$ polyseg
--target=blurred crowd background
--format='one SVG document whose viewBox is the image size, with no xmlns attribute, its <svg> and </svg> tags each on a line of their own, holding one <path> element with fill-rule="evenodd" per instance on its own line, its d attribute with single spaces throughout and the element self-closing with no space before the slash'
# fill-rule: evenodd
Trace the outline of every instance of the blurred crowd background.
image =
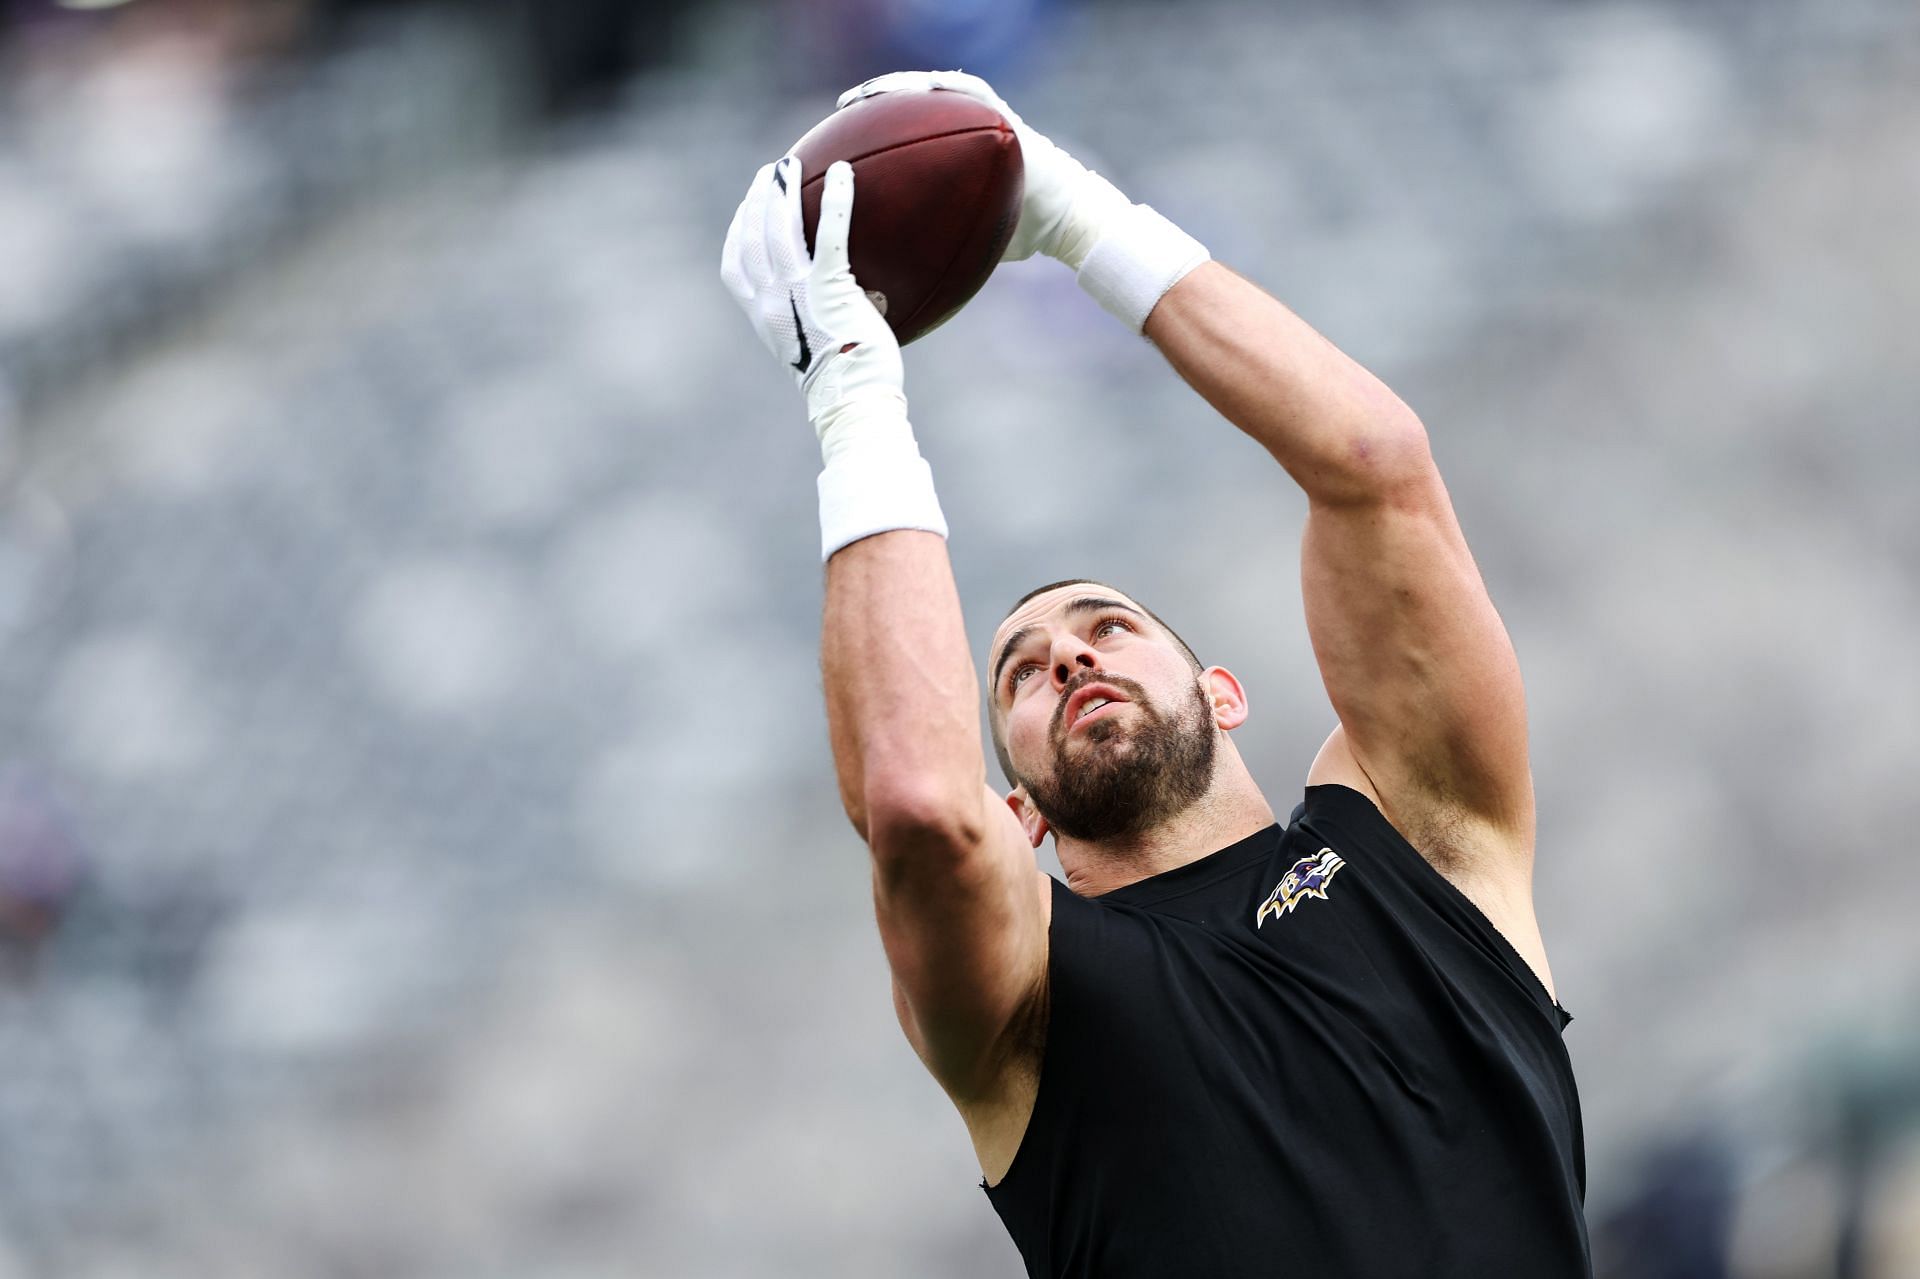
<svg viewBox="0 0 1920 1279">
<path fill-rule="evenodd" d="M 861 847 L 836 803 L 817 673 L 816 448 L 795 392 L 717 282 L 719 244 L 746 180 L 870 73 L 929 64 L 983 71 L 1035 125 L 1200 236 L 1388 380 L 1420 412 L 1529 680 L 1541 817 L 1536 892 L 1585 1102 L 1595 1254 L 1604 1279 L 1912 1279 L 1920 1274 L 1920 501 L 1920 11 L 1908 0 L 1077 2 L 1053 0 L 358 4 L 295 0 L 11 0 L 0 9 L 0 1278 L 1014 1276 L 1019 1262 L 983 1198 L 962 1128 L 893 1025 Z M 975 653 L 1017 595 L 1062 576 L 1101 576 L 1142 598 L 1250 687 L 1254 712 L 1237 741 L 1283 812 L 1331 721 L 1304 636 L 1296 578 L 1302 501 L 1283 474 L 1048 264 L 1017 265 L 906 358 L 917 431 L 939 481 Z"/>
</svg>

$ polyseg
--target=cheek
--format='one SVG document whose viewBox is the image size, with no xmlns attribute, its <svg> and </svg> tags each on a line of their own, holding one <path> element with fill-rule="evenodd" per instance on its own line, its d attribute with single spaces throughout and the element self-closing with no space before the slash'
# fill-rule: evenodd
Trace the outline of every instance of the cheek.
<svg viewBox="0 0 1920 1279">
<path fill-rule="evenodd" d="M 1049 708 L 1030 699 L 1015 707 L 1009 715 L 1004 729 L 1010 752 L 1016 759 L 1031 758 L 1036 750 L 1044 749 L 1047 741 Z"/>
</svg>

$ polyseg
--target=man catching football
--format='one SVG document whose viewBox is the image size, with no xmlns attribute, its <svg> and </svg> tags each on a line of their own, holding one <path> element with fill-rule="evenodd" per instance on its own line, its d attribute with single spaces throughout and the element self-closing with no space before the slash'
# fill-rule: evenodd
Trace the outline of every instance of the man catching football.
<svg viewBox="0 0 1920 1279">
<path fill-rule="evenodd" d="M 827 171 L 815 252 L 804 251 L 796 158 L 762 169 L 728 232 L 722 275 L 777 358 L 794 368 L 826 461 L 819 483 L 827 590 L 821 654 L 833 751 L 844 808 L 871 851 L 875 902 L 903 1031 L 967 1123 L 991 1199 L 1034 1276 L 1587 1276 L 1580 1110 L 1531 891 L 1535 823 L 1523 690 L 1514 652 L 1466 545 L 1419 420 L 1391 391 L 1263 291 L 1212 260 L 1202 245 L 1031 130 L 980 79 L 955 72 L 883 75 L 840 100 L 919 90 L 966 94 L 994 106 L 1016 130 L 1026 169 L 1026 198 L 1006 256 L 1058 258 L 1098 303 L 1150 342 L 1221 415 L 1263 446 L 1309 499 L 1300 559 L 1308 630 L 1337 723 L 1307 770 L 1304 797 L 1283 825 L 1232 743 L 1249 703 L 1233 673 L 1204 663 L 1144 602 L 1109 584 L 1069 579 L 1028 593 L 999 624 L 983 670 L 994 747 L 1012 790 L 989 789 L 978 725 L 979 674 L 968 651 L 939 502 L 907 417 L 900 347 L 846 265 L 854 174 L 842 163 Z M 1035 450 L 1007 464 L 1008 501 L 1056 501 L 1073 492 L 1073 459 Z M 1067 880 L 1041 874 L 1031 852 L 1051 833 Z"/>
</svg>

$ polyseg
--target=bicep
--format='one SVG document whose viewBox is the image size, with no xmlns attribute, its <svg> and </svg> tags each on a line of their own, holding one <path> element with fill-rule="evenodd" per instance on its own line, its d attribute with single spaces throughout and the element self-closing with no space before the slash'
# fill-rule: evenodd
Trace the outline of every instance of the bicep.
<svg viewBox="0 0 1920 1279">
<path fill-rule="evenodd" d="M 1312 645 L 1351 754 L 1384 802 L 1425 824 L 1473 819 L 1531 847 L 1533 807 L 1523 686 L 1511 642 L 1471 555 L 1437 471 L 1430 466 L 1377 501 L 1313 504 L 1303 541 L 1303 594 Z"/>
<path fill-rule="evenodd" d="M 880 931 L 894 979 L 896 1007 L 903 1029 L 929 1069 L 957 1101 L 990 1089 L 1008 1034 L 1044 986 L 1050 881 L 1035 868 L 1031 847 L 1017 818 L 994 791 L 983 786 L 979 822 L 960 824 L 973 834 L 961 848 L 944 842 L 875 858 L 874 892 Z"/>
</svg>

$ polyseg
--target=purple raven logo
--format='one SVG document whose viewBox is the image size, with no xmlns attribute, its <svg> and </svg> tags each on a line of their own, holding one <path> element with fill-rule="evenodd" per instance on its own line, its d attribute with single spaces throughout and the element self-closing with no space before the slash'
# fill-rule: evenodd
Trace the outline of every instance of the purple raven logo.
<svg viewBox="0 0 1920 1279">
<path fill-rule="evenodd" d="M 1323 847 L 1319 852 L 1295 862 L 1256 913 L 1256 928 L 1261 927 L 1269 915 L 1280 916 L 1289 913 L 1302 901 L 1308 898 L 1327 899 L 1326 886 L 1345 863 L 1343 858 L 1329 847 Z"/>
</svg>

